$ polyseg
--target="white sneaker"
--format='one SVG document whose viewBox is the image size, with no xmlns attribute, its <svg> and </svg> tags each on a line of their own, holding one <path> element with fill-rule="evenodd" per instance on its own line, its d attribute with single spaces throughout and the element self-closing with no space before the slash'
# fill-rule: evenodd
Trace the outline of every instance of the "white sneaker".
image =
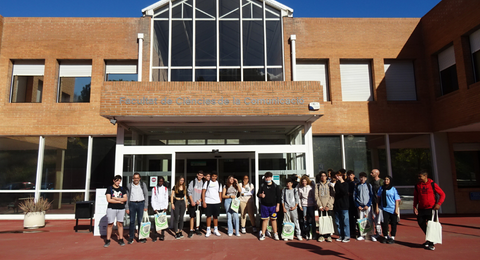
<svg viewBox="0 0 480 260">
<path fill-rule="evenodd" d="M 282 239 L 286 242 L 289 240 L 286 238 Z"/>
<path fill-rule="evenodd" d="M 274 233 L 274 238 L 277 242 L 279 239 L 278 233 Z"/>
<path fill-rule="evenodd" d="M 344 238 L 340 237 L 335 240 L 338 242 L 340 242 L 344 240 L 342 239 Z"/>
<path fill-rule="evenodd" d="M 373 235 L 372 237 L 371 235 L 371 239 L 373 242 L 377 242 L 377 235 Z"/>
<path fill-rule="evenodd" d="M 228 236 L 232 236 L 233 234 L 234 233 L 229 233 Z"/>
<path fill-rule="evenodd" d="M 241 235 L 238 231 L 236 234 L 237 237 L 240 237 Z"/>
<path fill-rule="evenodd" d="M 301 241 L 303 240 L 302 236 L 297 236 L 297 238 L 300 242 Z"/>
<path fill-rule="evenodd" d="M 213 233 L 217 236 L 221 236 L 221 235 L 218 230 L 219 229 L 215 230 L 214 231 Z"/>
<path fill-rule="evenodd" d="M 260 235 L 259 240 L 261 241 L 265 240 L 265 236 L 264 235 Z"/>
<path fill-rule="evenodd" d="M 207 230 L 206 233 L 205 237 L 209 237 L 211 234 L 211 230 Z"/>
<path fill-rule="evenodd" d="M 358 241 L 362 241 L 366 239 L 365 238 L 361 236 L 360 235 L 357 239 Z"/>
<path fill-rule="evenodd" d="M 271 237 L 271 233 L 267 230 L 266 229 L 265 236 L 270 237 Z"/>
<path fill-rule="evenodd" d="M 245 234 L 246 234 L 246 228 L 243 227 L 241 230 L 242 233 Z"/>
</svg>

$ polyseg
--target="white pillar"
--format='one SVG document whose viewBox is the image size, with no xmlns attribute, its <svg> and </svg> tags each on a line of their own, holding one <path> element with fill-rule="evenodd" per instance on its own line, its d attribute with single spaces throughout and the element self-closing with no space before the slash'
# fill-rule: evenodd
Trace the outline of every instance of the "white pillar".
<svg viewBox="0 0 480 260">
<path fill-rule="evenodd" d="M 290 36 L 291 44 L 291 50 L 292 68 L 292 81 L 296 81 L 296 35 L 292 35 Z"/>
<path fill-rule="evenodd" d="M 307 146 L 307 150 L 305 155 L 306 159 L 306 174 L 312 178 L 314 177 L 314 166 L 313 145 L 312 126 L 311 122 L 309 122 L 305 124 L 305 145 Z"/>
<path fill-rule="evenodd" d="M 85 197 L 84 195 L 85 201 L 89 201 L 89 192 L 90 188 L 91 172 L 92 161 L 93 147 L 93 137 L 89 135 L 88 140 L 87 159 L 86 170 L 86 174 L 85 193 Z"/>
<path fill-rule="evenodd" d="M 37 162 L 36 178 L 34 200 L 37 202 L 40 196 L 41 182 L 42 178 L 43 166 L 44 158 L 45 138 L 44 136 L 40 136 L 39 139 L 38 153 Z"/>
<path fill-rule="evenodd" d="M 114 176 L 112 176 L 112 180 L 115 175 L 118 175 L 123 176 L 123 166 L 124 156 L 123 152 L 124 144 L 124 128 L 119 126 L 117 123 L 117 136 L 116 140 L 115 159 L 115 165 Z"/>
<path fill-rule="evenodd" d="M 346 169 L 346 159 L 345 148 L 344 135 L 342 135 L 340 136 L 341 140 L 342 154 L 342 168 L 345 169 Z"/>
<path fill-rule="evenodd" d="M 143 44 L 144 34 L 142 33 L 138 33 L 138 64 L 137 68 L 138 78 L 138 82 L 141 82 L 142 80 L 142 70 L 143 52 Z"/>
</svg>

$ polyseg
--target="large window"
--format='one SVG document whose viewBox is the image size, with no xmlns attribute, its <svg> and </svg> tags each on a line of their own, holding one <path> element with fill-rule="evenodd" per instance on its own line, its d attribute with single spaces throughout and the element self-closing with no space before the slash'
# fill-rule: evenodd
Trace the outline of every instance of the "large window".
<svg viewBox="0 0 480 260">
<path fill-rule="evenodd" d="M 479 82 L 480 80 L 480 29 L 470 35 L 470 44 L 473 62 L 475 78 L 475 82 Z"/>
<path fill-rule="evenodd" d="M 455 164 L 456 174 L 457 188 L 480 187 L 480 143 L 455 143 L 453 145 Z"/>
<path fill-rule="evenodd" d="M 458 88 L 458 84 L 455 58 L 454 47 L 450 45 L 450 47 L 438 54 L 438 60 L 440 76 L 441 90 L 441 95 L 445 95 L 459 89 Z"/>
<path fill-rule="evenodd" d="M 91 80 L 91 74 L 92 68 L 91 61 L 61 61 L 60 64 L 59 78 L 59 83 L 58 102 L 65 103 L 90 102 Z"/>
<path fill-rule="evenodd" d="M 283 80 L 283 51 L 281 12 L 258 0 L 179 0 L 169 2 L 154 11 L 153 26 L 154 41 L 152 45 L 152 81 L 274 81 Z"/>
<path fill-rule="evenodd" d="M 416 90 L 414 70 L 413 62 L 408 60 L 386 60 L 384 65 L 385 75 L 385 79 L 387 94 L 387 100 L 392 101 L 412 101 L 416 100 Z"/>
<path fill-rule="evenodd" d="M 23 60 L 21 61 L 16 61 L 13 63 L 12 84 L 10 101 L 13 103 L 41 103 L 42 99 L 44 74 L 44 61 L 27 61 Z"/>
<path fill-rule="evenodd" d="M 371 73 L 370 61 L 352 60 L 342 60 L 340 66 L 341 77 L 342 91 L 342 101 L 373 101 Z"/>
</svg>

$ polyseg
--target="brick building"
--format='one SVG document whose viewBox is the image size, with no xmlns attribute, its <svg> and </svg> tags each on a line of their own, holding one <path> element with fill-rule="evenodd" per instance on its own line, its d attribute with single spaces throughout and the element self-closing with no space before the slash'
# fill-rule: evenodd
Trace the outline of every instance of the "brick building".
<svg viewBox="0 0 480 260">
<path fill-rule="evenodd" d="M 402 212 L 412 212 L 413 188 L 418 170 L 426 168 L 448 196 L 441 210 L 445 213 L 479 213 L 480 200 L 480 111 L 475 102 L 480 96 L 480 6 L 477 1 L 443 0 L 422 18 L 293 18 L 293 9 L 271 0 L 176 0 L 162 0 L 142 10 L 142 18 L 28 18 L 0 17 L 0 174 L 0 218 L 21 218 L 17 211 L 18 202 L 29 196 L 43 196 L 54 200 L 54 208 L 47 213 L 50 218 L 73 218 L 74 202 L 95 199 L 95 189 L 110 185 L 113 174 L 121 174 L 127 182 L 135 172 L 140 172 L 146 182 L 153 176 L 163 176 L 173 185 L 173 179 L 183 175 L 190 181 L 198 170 L 220 172 L 220 177 L 249 175 L 258 184 L 263 173 L 273 171 L 275 181 L 283 185 L 287 176 L 294 174 L 315 176 L 321 170 L 344 168 L 354 170 L 356 174 L 379 168 L 382 176 L 391 175 L 402 198 Z"/>
</svg>

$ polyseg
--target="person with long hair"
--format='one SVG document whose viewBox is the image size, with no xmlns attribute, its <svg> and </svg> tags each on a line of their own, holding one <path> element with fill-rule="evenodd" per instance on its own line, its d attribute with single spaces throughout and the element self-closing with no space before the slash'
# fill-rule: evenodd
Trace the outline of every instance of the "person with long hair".
<svg viewBox="0 0 480 260">
<path fill-rule="evenodd" d="M 379 209 L 382 209 L 383 215 L 382 229 L 383 239 L 381 242 L 384 243 L 393 244 L 397 229 L 399 208 L 400 197 L 396 189 L 393 185 L 392 177 L 386 176 L 384 181 L 384 185 L 379 188 L 377 195 L 379 202 L 376 209 L 377 214 L 379 214 Z M 388 224 L 391 223 L 391 230 L 390 235 L 388 235 L 389 229 Z"/>
<path fill-rule="evenodd" d="M 225 200 L 224 199 L 224 204 L 227 215 L 228 236 L 233 236 L 233 226 L 235 226 L 235 230 L 236 236 L 240 236 L 239 227 L 239 219 L 238 212 L 233 211 L 231 208 L 232 201 L 237 198 L 237 194 L 242 191 L 238 184 L 238 180 L 233 177 L 233 176 L 229 175 L 226 181 L 225 187 L 223 190 L 222 196 Z"/>
<path fill-rule="evenodd" d="M 241 232 L 245 234 L 246 232 L 246 225 L 247 213 L 249 217 L 252 227 L 252 232 L 255 233 L 257 232 L 255 221 L 256 221 L 255 216 L 256 209 L 255 208 L 255 204 L 253 196 L 254 192 L 254 185 L 249 182 L 249 176 L 245 175 L 243 178 L 242 183 L 239 183 L 239 188 L 241 189 L 240 202 L 240 208 L 241 216 L 240 214 L 241 222 Z"/>
<path fill-rule="evenodd" d="M 311 181 L 307 175 L 303 175 L 300 180 L 300 182 L 297 188 L 300 202 L 300 209 L 303 213 L 304 225 L 304 233 L 307 240 L 313 239 L 313 234 L 315 234 L 316 225 L 315 224 L 315 215 L 314 211 L 315 201 L 315 191 L 313 187 Z"/>
<path fill-rule="evenodd" d="M 327 175 L 325 171 L 321 171 L 319 175 L 320 178 L 316 185 L 315 192 L 315 199 L 317 204 L 318 210 L 318 215 L 320 216 L 323 214 L 333 217 L 334 198 L 335 194 L 334 189 L 330 182 L 327 179 Z M 331 234 L 319 234 L 317 242 L 322 242 L 326 241 L 328 242 L 332 242 Z"/>
<path fill-rule="evenodd" d="M 337 180 L 334 187 L 335 191 L 335 199 L 334 206 L 335 220 L 339 236 L 336 241 L 345 243 L 350 242 L 349 214 L 348 210 L 349 208 L 348 183 L 345 181 L 345 177 L 346 169 L 340 169 L 336 174 L 336 178 Z"/>
<path fill-rule="evenodd" d="M 183 218 L 186 210 L 187 198 L 187 191 L 184 177 L 178 178 L 174 188 L 173 189 L 171 195 L 171 206 L 173 213 L 173 227 L 175 234 L 175 238 L 178 239 L 183 238 L 182 232 L 184 224 Z"/>
</svg>

